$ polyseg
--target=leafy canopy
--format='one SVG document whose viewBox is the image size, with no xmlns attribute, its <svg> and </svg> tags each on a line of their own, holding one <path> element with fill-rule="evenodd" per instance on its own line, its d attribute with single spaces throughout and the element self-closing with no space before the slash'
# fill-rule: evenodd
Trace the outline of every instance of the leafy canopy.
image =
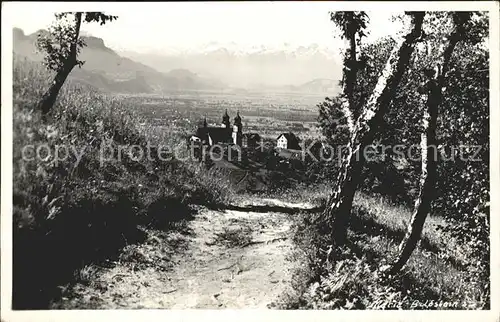
<svg viewBox="0 0 500 322">
<path fill-rule="evenodd" d="M 48 32 L 41 32 L 37 38 L 37 46 L 39 50 L 45 53 L 43 63 L 47 69 L 58 72 L 70 67 L 72 68 L 77 65 L 80 67 L 85 63 L 77 58 L 82 48 L 86 45 L 83 39 L 79 36 L 80 32 L 81 23 L 91 23 L 96 22 L 102 25 L 109 21 L 117 20 L 118 16 L 109 15 L 99 12 L 62 12 L 55 14 L 56 21 L 48 28 Z"/>
</svg>

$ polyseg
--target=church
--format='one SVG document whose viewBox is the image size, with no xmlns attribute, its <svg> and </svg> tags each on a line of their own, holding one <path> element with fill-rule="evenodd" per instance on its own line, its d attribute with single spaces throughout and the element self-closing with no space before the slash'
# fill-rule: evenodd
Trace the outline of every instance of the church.
<svg viewBox="0 0 500 322">
<path fill-rule="evenodd" d="M 236 116 L 234 119 L 234 123 L 232 128 L 230 122 L 230 118 L 226 110 L 222 118 L 222 122 L 221 126 L 209 126 L 208 127 L 206 117 L 204 121 L 203 126 L 198 127 L 195 137 L 199 139 L 203 145 L 209 145 L 211 146 L 217 144 L 234 144 L 240 146 L 242 145 L 243 136 L 242 127 L 242 120 L 240 116 L 238 111 Z"/>
</svg>

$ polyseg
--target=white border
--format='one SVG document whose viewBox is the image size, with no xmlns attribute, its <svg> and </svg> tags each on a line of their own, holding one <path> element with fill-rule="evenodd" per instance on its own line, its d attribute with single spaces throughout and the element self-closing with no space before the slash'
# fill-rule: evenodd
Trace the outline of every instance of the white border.
<svg viewBox="0 0 500 322">
<path fill-rule="evenodd" d="M 499 18 L 500 10 L 499 3 L 494 1 L 398 2 L 344 2 L 336 1 L 330 3 L 332 11 L 339 10 L 392 11 L 397 9 L 411 11 L 417 10 L 438 11 L 442 10 L 467 11 L 489 11 L 490 15 L 490 139 L 491 221 L 491 310 L 486 311 L 311 311 L 241 310 L 96 310 L 48 311 L 11 311 L 12 269 L 11 265 L 12 251 L 12 100 L 12 32 L 13 22 L 8 10 L 20 4 L 13 2 L 2 2 L 2 46 L 1 145 L 2 149 L 1 168 L 1 198 L 1 311 L 2 321 L 103 321 L 114 320 L 127 321 L 156 320 L 183 321 L 187 320 L 242 321 L 266 320 L 273 321 L 277 319 L 325 321 L 400 321 L 427 321 L 436 320 L 471 321 L 477 320 L 486 321 L 499 321 L 500 287 L 499 279 L 500 265 L 500 236 L 498 211 L 500 206 L 500 157 L 499 150 L 500 146 L 499 61 Z M 146 3 L 78 2 L 66 3 L 46 2 L 42 6 L 59 11 L 106 11 L 112 13 L 117 6 L 135 6 L 139 9 L 149 5 L 158 6 L 169 5 L 165 3 Z M 319 2 L 295 2 L 294 5 L 314 5 Z"/>
</svg>

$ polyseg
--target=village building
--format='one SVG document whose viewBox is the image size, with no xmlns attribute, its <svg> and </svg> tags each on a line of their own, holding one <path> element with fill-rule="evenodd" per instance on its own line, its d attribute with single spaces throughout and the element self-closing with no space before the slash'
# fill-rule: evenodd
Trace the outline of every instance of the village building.
<svg viewBox="0 0 500 322">
<path fill-rule="evenodd" d="M 230 119 L 227 110 L 223 116 L 221 126 L 207 126 L 206 117 L 202 126 L 198 128 L 195 135 L 191 137 L 191 141 L 199 142 L 203 145 L 207 145 L 211 146 L 217 144 L 234 144 L 242 147 L 243 134 L 242 127 L 242 120 L 238 112 L 236 117 L 234 119 L 234 123 L 231 128 Z"/>
<path fill-rule="evenodd" d="M 237 115 L 234 120 L 233 130 L 232 134 L 233 144 L 240 146 L 242 145 L 242 139 L 243 135 L 242 130 L 242 121 L 238 111 L 237 114 Z M 227 109 L 226 112 L 225 116 L 229 116 L 227 114 Z M 228 125 L 229 127 L 229 122 Z"/>
<path fill-rule="evenodd" d="M 299 143 L 299 139 L 291 132 L 287 132 L 289 133 L 283 133 L 278 136 L 277 141 L 277 145 L 276 143 L 277 148 L 282 149 L 288 149 L 299 150 L 300 148 Z"/>
<path fill-rule="evenodd" d="M 261 141 L 262 140 L 260 135 L 256 133 L 246 133 L 244 134 L 243 135 L 243 147 L 254 148 L 259 146 Z"/>
</svg>

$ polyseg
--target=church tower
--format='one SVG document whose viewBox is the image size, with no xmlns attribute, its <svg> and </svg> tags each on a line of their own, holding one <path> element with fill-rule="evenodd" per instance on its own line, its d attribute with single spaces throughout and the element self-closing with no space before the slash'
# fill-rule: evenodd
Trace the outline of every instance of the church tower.
<svg viewBox="0 0 500 322">
<path fill-rule="evenodd" d="M 223 119 L 222 123 L 224 126 L 224 127 L 229 129 L 230 127 L 230 118 L 228 114 L 227 109 L 226 110 L 224 116 L 223 114 Z"/>
<path fill-rule="evenodd" d="M 232 132 L 233 143 L 240 146 L 242 145 L 242 120 L 239 114 L 239 110 L 237 113 L 237 115 L 234 120 L 233 133 Z"/>
</svg>

